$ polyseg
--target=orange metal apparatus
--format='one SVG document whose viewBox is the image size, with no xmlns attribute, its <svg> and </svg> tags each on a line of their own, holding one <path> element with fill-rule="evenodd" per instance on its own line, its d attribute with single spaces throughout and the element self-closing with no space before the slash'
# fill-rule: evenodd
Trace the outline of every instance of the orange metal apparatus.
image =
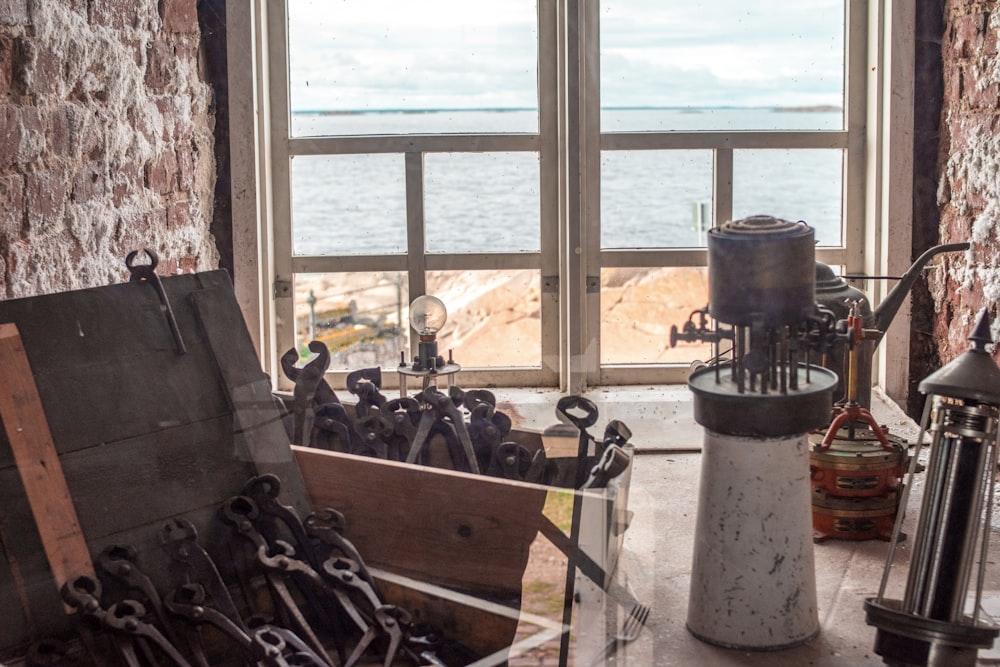
<svg viewBox="0 0 1000 667">
<path fill-rule="evenodd" d="M 818 444 L 810 453 L 810 470 L 813 489 L 824 491 L 832 496 L 847 497 L 871 497 L 882 496 L 897 489 L 906 467 L 907 461 L 905 443 L 881 430 L 880 434 L 889 444 L 888 448 L 883 447 L 877 436 L 867 429 L 858 429 L 852 434 L 846 429 L 842 429 L 826 448 Z"/>
<path fill-rule="evenodd" d="M 832 539 L 851 540 L 857 541 L 873 539 L 890 540 L 898 507 L 898 495 L 894 490 L 882 496 L 870 497 L 844 497 L 834 496 L 821 489 L 814 489 L 812 502 L 813 512 L 813 541 L 819 543 Z"/>
<path fill-rule="evenodd" d="M 901 481 L 908 462 L 905 442 L 889 435 L 886 429 L 879 425 L 869 411 L 858 404 L 858 355 L 864 332 L 857 302 L 854 302 L 848 318 L 849 346 L 845 403 L 834 408 L 832 422 L 826 430 L 811 436 L 810 466 L 812 490 L 812 515 L 815 543 L 831 539 L 861 540 L 872 539 L 889 539 L 897 513 Z"/>
<path fill-rule="evenodd" d="M 845 404 L 834 409 L 834 417 L 821 444 L 821 449 L 828 449 L 842 427 L 846 426 L 853 430 L 856 423 L 861 422 L 869 426 L 884 449 L 892 451 L 892 447 L 889 443 L 883 431 L 869 411 L 857 402 L 858 388 L 858 360 L 859 348 L 864 334 L 858 302 L 854 302 L 847 320 L 850 337 L 849 342 L 847 392 Z"/>
</svg>

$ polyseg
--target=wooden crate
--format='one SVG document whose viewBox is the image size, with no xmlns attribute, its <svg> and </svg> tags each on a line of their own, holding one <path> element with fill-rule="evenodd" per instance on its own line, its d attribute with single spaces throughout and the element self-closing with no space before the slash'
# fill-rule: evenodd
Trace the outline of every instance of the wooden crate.
<svg viewBox="0 0 1000 667">
<path fill-rule="evenodd" d="M 579 541 L 582 549 L 607 575 L 608 580 L 598 583 L 604 588 L 614 572 L 627 523 L 627 503 L 631 466 L 605 489 L 577 492 L 563 488 L 520 482 L 426 466 L 419 466 L 303 447 L 291 447 L 303 475 L 310 504 L 316 509 L 331 507 L 343 512 L 347 520 L 345 536 L 352 540 L 372 567 L 385 572 L 392 581 L 409 580 L 408 591 L 390 587 L 395 602 L 412 609 L 481 655 L 495 655 L 500 661 L 514 640 L 518 626 L 523 577 L 533 541 L 551 529 L 543 510 L 556 498 L 579 496 L 582 506 Z M 555 637 L 562 633 L 561 617 L 528 617 L 540 633 Z M 533 450 L 543 446 L 540 433 L 520 430 L 511 437 Z M 561 589 L 565 582 L 565 569 L 553 583 Z"/>
</svg>

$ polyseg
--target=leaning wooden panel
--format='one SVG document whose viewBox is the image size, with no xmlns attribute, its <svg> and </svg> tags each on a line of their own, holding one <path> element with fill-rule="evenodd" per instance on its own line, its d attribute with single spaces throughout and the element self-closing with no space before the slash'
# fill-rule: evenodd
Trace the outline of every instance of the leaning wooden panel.
<svg viewBox="0 0 1000 667">
<path fill-rule="evenodd" d="M 238 492 L 249 476 L 266 471 L 278 473 L 289 502 L 304 505 L 305 492 L 281 425 L 281 415 L 270 400 L 267 380 L 249 340 L 228 276 L 222 270 L 161 279 L 187 352 L 180 354 L 153 288 L 144 283 L 125 284 L 0 302 L 0 321 L 17 323 L 65 477 L 92 559 L 109 543 L 134 546 L 158 587 L 166 586 L 167 563 L 156 534 L 167 518 L 182 517 L 190 520 L 208 543 L 225 546 L 228 529 L 212 519 L 222 501 Z M 0 624 L 0 660 L 21 654 L 28 643 L 43 636 L 65 633 L 70 627 L 45 557 L 39 527 L 32 518 L 8 438 L 0 430 L 0 587 L 0 599 L 12 620 Z M 228 558 L 226 550 L 206 545 L 215 557 Z"/>
<path fill-rule="evenodd" d="M 354 542 L 370 564 L 423 581 L 502 598 L 520 596 L 521 581 L 547 493 L 546 487 L 488 477 L 294 446 L 292 450 L 305 479 L 306 491 L 315 510 L 328 507 L 341 511 L 348 519 L 345 535 Z"/>
<path fill-rule="evenodd" d="M 186 297 L 201 286 L 200 274 L 165 277 L 162 281 L 187 347 L 187 354 L 177 355 L 154 289 L 143 284 L 124 284 L 0 302 L 0 321 L 17 323 L 59 454 L 156 431 L 170 425 L 200 421 L 230 412 L 219 386 L 211 349 Z M 0 466 L 9 462 L 5 448 L 0 445 Z"/>
</svg>

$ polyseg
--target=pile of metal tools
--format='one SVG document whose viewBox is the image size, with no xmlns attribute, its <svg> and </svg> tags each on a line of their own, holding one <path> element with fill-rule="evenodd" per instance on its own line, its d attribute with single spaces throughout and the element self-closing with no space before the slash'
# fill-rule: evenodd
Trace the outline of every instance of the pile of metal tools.
<svg viewBox="0 0 1000 667">
<path fill-rule="evenodd" d="M 214 560 L 200 543 L 195 525 L 184 519 L 172 519 L 161 527 L 158 538 L 170 563 L 171 587 L 164 593 L 140 567 L 134 547 L 113 545 L 103 550 L 97 561 L 98 577 L 84 575 L 72 578 L 62 588 L 63 601 L 76 612 L 84 654 L 73 655 L 68 647 L 51 641 L 35 646 L 29 656 L 28 665 L 142 665 L 283 667 L 287 666 L 346 667 L 362 664 L 454 665 L 471 663 L 476 657 L 457 643 L 444 640 L 439 630 L 415 623 L 408 610 L 385 602 L 377 584 L 354 545 L 342 536 L 345 518 L 332 508 L 300 518 L 295 509 L 279 502 L 280 479 L 270 474 L 251 478 L 239 494 L 223 502 L 217 519 L 231 528 L 236 538 L 227 540 L 230 558 Z M 230 574 L 228 583 L 219 572 Z"/>
<path fill-rule="evenodd" d="M 579 455 L 562 459 L 548 458 L 544 447 L 533 448 L 515 440 L 510 416 L 497 409 L 496 395 L 485 389 L 465 390 L 454 384 L 443 391 L 430 384 L 415 395 L 389 399 L 382 392 L 382 368 L 364 368 L 348 374 L 345 387 L 357 400 L 353 407 L 342 403 L 324 377 L 331 357 L 323 342 L 314 341 L 308 345 L 313 357 L 300 368 L 298 350 L 290 349 L 281 359 L 282 371 L 295 384 L 290 413 L 290 437 L 295 445 L 486 475 L 513 480 L 573 488 L 600 488 L 628 466 L 629 456 L 623 448 L 631 437 L 631 430 L 619 420 L 610 420 L 600 441 L 586 431 L 599 420 L 596 404 L 580 396 L 566 396 L 556 405 L 556 415 L 573 438 L 580 437 Z"/>
</svg>

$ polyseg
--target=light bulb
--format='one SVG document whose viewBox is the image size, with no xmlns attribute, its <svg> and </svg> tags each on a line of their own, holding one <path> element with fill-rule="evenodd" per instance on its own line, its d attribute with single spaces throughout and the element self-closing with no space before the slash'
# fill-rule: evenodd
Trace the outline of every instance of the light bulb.
<svg viewBox="0 0 1000 667">
<path fill-rule="evenodd" d="M 429 295 L 424 295 L 415 299 L 410 306 L 410 324 L 421 336 L 434 336 L 445 324 L 447 320 L 447 311 L 443 302 L 436 297 Z"/>
</svg>

